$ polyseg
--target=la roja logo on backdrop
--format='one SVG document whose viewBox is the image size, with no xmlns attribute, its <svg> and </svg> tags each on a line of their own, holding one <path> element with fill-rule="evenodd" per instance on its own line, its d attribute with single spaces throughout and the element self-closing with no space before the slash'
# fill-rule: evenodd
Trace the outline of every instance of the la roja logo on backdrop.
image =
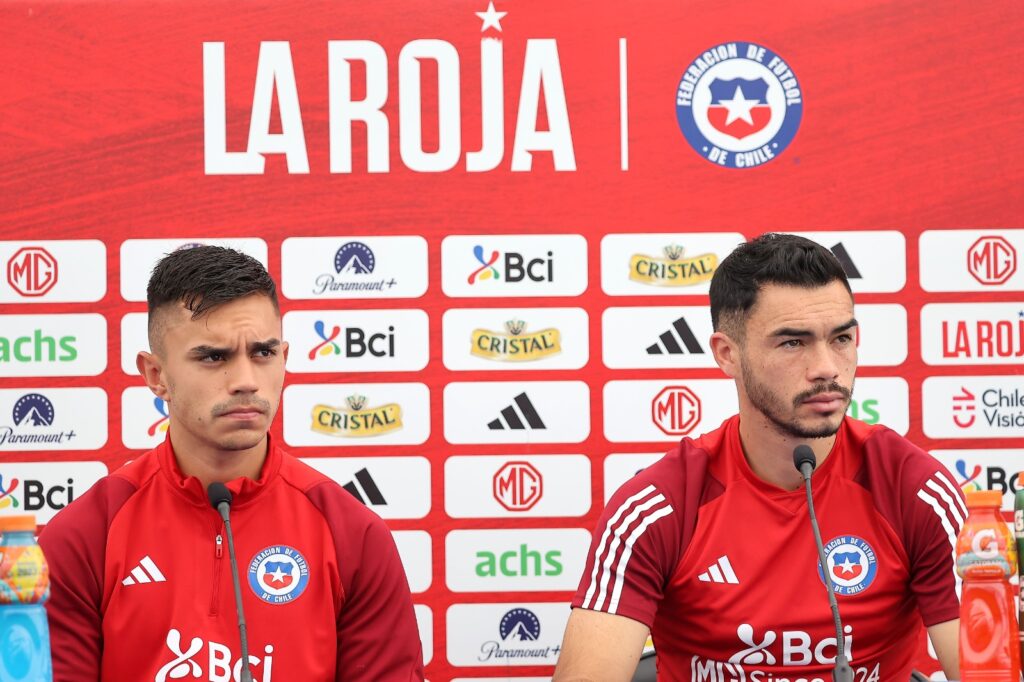
<svg viewBox="0 0 1024 682">
<path fill-rule="evenodd" d="M 676 113 L 680 129 L 692 147 L 710 162 L 732 168 L 749 168 L 759 166 L 777 157 L 794 139 L 802 117 L 802 93 L 795 74 L 779 56 L 766 48 L 753 43 L 731 42 L 715 46 L 705 51 L 687 66 L 677 88 Z"/>
</svg>

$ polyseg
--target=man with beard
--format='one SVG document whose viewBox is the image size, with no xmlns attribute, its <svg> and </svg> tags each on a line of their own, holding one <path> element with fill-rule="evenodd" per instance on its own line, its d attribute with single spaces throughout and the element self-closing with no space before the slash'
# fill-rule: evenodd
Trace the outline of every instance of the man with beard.
<svg viewBox="0 0 1024 682">
<path fill-rule="evenodd" d="M 857 681 L 908 680 L 924 623 L 947 677 L 958 677 L 958 592 L 952 551 L 965 511 L 958 485 L 935 459 L 884 426 L 871 426 L 847 417 L 857 360 L 857 328 L 851 291 L 842 266 L 828 249 L 796 235 L 767 234 L 739 247 L 720 264 L 711 283 L 712 349 L 719 367 L 736 382 L 740 413 L 697 439 L 686 438 L 663 458 L 634 477 L 613 495 L 600 518 L 565 635 L 554 682 L 629 681 L 649 632 L 658 653 L 659 680 L 831 680 L 837 648 L 835 629 L 813 539 L 802 478 L 792 462 L 795 446 L 809 445 L 817 462 L 811 482 L 826 550 L 826 570 L 836 586 L 847 650 Z"/>
</svg>

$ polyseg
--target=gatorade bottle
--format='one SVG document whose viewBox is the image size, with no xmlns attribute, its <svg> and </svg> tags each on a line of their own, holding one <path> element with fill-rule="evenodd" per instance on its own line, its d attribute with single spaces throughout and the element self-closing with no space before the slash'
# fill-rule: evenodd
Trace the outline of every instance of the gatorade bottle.
<svg viewBox="0 0 1024 682">
<path fill-rule="evenodd" d="M 1009 581 L 1016 569 L 1016 550 L 1014 541 L 999 511 L 1002 501 L 1002 493 L 998 491 L 968 492 L 966 496 L 969 515 L 957 539 L 957 572 L 963 579 L 960 618 L 959 650 L 962 682 L 1020 682 L 1019 643 L 1012 588 Z"/>
<path fill-rule="evenodd" d="M 40 548 L 35 540 L 36 523 L 33 515 L 0 516 L 0 682 L 52 682 L 52 673 L 48 627 L 44 603 L 49 596 L 49 579 L 48 568 Z"/>
<path fill-rule="evenodd" d="M 1019 611 L 1018 623 L 1020 642 L 1020 660 L 1024 666 L 1024 486 L 1015 493 L 1015 534 L 1016 538 L 1019 580 L 1018 584 L 1021 589 L 1021 595 L 1018 599 Z M 1024 484 L 1024 472 L 1019 472 L 1018 477 L 1019 484 Z"/>
</svg>

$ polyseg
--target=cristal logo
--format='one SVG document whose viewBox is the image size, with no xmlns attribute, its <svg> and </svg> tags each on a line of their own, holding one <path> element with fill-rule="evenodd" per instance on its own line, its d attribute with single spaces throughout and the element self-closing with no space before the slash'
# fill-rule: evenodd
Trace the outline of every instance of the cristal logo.
<svg viewBox="0 0 1024 682">
<path fill-rule="evenodd" d="M 207 656 L 201 657 L 205 641 L 199 637 L 193 637 L 186 648 L 182 646 L 182 634 L 176 629 L 170 629 L 165 641 L 174 658 L 160 669 L 154 678 L 154 682 L 164 682 L 189 677 L 199 679 L 205 672 L 199 659 L 206 663 L 206 681 L 211 682 L 240 682 L 242 662 L 240 658 L 236 659 L 227 645 L 211 641 L 205 643 Z M 259 682 L 272 682 L 273 646 L 269 644 L 264 647 L 265 656 L 261 659 L 250 654 L 248 658 L 250 669 L 258 668 L 261 676 L 254 672 L 253 679 Z"/>
<path fill-rule="evenodd" d="M 778 647 L 772 648 L 781 639 L 781 664 L 785 666 L 804 666 L 814 663 L 826 665 L 834 664 L 837 645 L 837 641 L 835 637 L 826 638 L 814 643 L 810 634 L 804 631 L 786 630 L 779 632 L 767 630 L 762 637 L 758 638 L 752 625 L 743 622 L 737 629 L 737 635 L 744 647 L 727 660 L 732 664 L 757 666 L 762 665 L 777 665 L 779 657 Z M 844 629 L 845 652 L 849 658 L 853 659 L 852 647 L 853 643 L 852 626 L 848 625 Z"/>
</svg>

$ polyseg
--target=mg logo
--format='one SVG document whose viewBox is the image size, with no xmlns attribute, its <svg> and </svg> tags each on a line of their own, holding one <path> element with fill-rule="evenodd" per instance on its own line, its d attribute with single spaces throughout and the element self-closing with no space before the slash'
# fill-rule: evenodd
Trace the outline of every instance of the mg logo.
<svg viewBox="0 0 1024 682">
<path fill-rule="evenodd" d="M 969 273 L 980 283 L 986 285 L 998 285 L 1004 283 L 1015 273 L 1017 266 L 1017 256 L 1015 248 L 1004 237 L 994 236 L 987 236 L 979 239 L 969 248 L 967 256 Z"/>
<path fill-rule="evenodd" d="M 522 461 L 507 462 L 493 477 L 493 495 L 496 501 L 509 511 L 526 511 L 536 505 L 543 495 L 543 479 L 541 473 L 530 463 Z"/>
<path fill-rule="evenodd" d="M 701 420 L 701 403 L 699 397 L 691 390 L 684 386 L 671 386 L 663 389 L 656 395 L 652 402 L 652 420 L 661 431 L 670 436 L 681 436 L 690 433 Z"/>
<path fill-rule="evenodd" d="M 25 247 L 16 252 L 7 263 L 7 279 L 12 288 L 23 296 L 30 297 L 42 296 L 51 290 L 58 280 L 58 265 L 56 259 L 46 250 L 40 247 Z"/>
</svg>

